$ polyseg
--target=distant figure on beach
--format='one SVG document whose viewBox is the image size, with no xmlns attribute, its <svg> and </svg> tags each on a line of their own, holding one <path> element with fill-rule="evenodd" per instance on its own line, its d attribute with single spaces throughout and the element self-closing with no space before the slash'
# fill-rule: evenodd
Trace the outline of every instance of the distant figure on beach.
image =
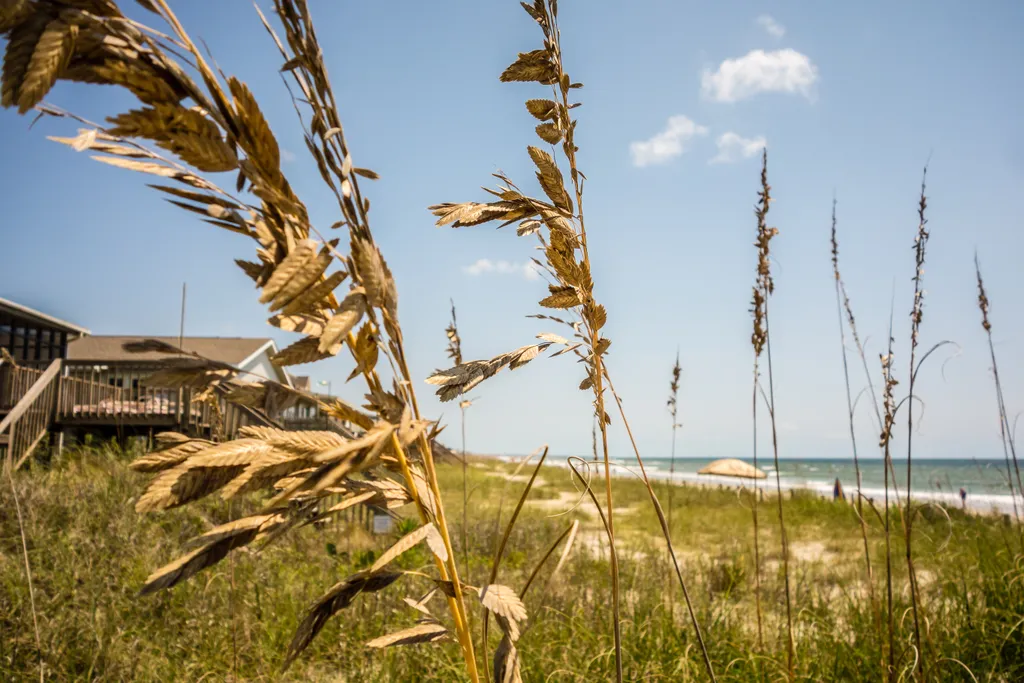
<svg viewBox="0 0 1024 683">
<path fill-rule="evenodd" d="M 963 509 L 966 510 L 966 503 L 967 493 L 965 488 L 961 487 L 959 491 Z"/>
<path fill-rule="evenodd" d="M 833 491 L 833 497 L 836 502 L 840 500 L 845 501 L 846 499 L 840 479 L 837 477 L 835 480 Z"/>
</svg>

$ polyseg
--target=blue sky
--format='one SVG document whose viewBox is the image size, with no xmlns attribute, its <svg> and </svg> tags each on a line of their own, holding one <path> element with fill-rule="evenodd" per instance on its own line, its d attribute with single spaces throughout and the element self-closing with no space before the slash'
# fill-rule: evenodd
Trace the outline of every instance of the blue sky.
<svg viewBox="0 0 1024 683">
<path fill-rule="evenodd" d="M 956 357 L 940 352 L 919 379 L 926 410 L 914 447 L 920 457 L 1001 457 L 987 349 L 978 319 L 972 257 L 979 250 L 987 280 L 1001 370 L 1011 412 L 1024 408 L 1024 318 L 1018 296 L 1024 289 L 1024 233 L 1017 199 L 1024 175 L 1024 133 L 1021 124 L 1024 5 L 1009 0 L 977 6 L 958 2 L 777 3 L 566 0 L 560 4 L 565 61 L 572 77 L 584 83 L 577 133 L 597 294 L 609 307 L 610 367 L 645 456 L 667 456 L 670 420 L 664 406 L 676 347 L 682 362 L 680 454 L 705 457 L 749 456 L 751 356 L 748 305 L 756 258 L 753 245 L 759 145 L 767 142 L 774 202 L 776 294 L 771 305 L 780 452 L 783 457 L 849 456 L 840 350 L 828 244 L 830 200 L 838 194 L 842 267 L 876 379 L 895 284 L 898 379 L 905 380 L 917 197 L 924 163 L 929 159 L 929 245 L 922 344 L 952 339 L 962 348 Z M 491 357 L 555 329 L 531 318 L 545 285 L 524 270 L 535 243 L 504 230 L 435 228 L 426 205 L 478 199 L 498 168 L 527 186 L 533 173 L 524 146 L 537 142 L 522 100 L 543 95 L 540 86 L 499 84 L 497 76 L 518 52 L 536 48 L 539 34 L 516 1 L 424 3 L 311 3 L 356 164 L 377 170 L 383 178 L 368 189 L 373 227 L 398 281 L 402 318 L 414 373 L 422 377 L 443 364 L 449 297 L 456 301 L 466 357 Z M 136 177 L 45 140 L 46 135 L 74 135 L 74 125 L 45 120 L 32 129 L 12 111 L 0 111 L 4 213 L 0 221 L 0 295 L 108 334 L 175 334 L 182 281 L 189 284 L 187 334 L 291 336 L 270 328 L 248 280 L 230 261 L 252 254 L 252 244 L 164 203 Z M 557 454 L 590 452 L 590 397 L 576 389 L 583 370 L 565 356 L 540 360 L 484 383 L 469 414 L 469 447 L 478 451 L 522 453 L 548 442 Z M 287 154 L 286 173 L 321 227 L 334 222 L 335 205 L 306 155 L 292 108 L 277 73 L 280 61 L 248 2 L 174 2 L 186 27 L 208 42 L 221 68 L 250 83 Z M 131 97 L 112 89 L 60 85 L 47 99 L 95 120 L 137 106 Z M 350 361 L 339 359 L 294 370 L 332 381 L 335 393 L 358 398 L 359 386 L 341 387 Z M 874 455 L 877 432 L 865 403 L 857 418 L 863 454 Z M 458 408 L 435 402 L 426 384 L 419 389 L 427 414 L 455 421 Z M 614 456 L 630 455 L 617 417 L 611 437 Z M 896 434 L 898 453 L 907 443 L 904 426 Z M 865 384 L 854 362 L 854 392 Z"/>
</svg>

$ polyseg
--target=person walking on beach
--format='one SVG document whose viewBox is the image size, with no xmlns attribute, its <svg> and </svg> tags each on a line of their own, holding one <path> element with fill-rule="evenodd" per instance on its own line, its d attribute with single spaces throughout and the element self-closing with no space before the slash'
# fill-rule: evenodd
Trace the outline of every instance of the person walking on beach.
<svg viewBox="0 0 1024 683">
<path fill-rule="evenodd" d="M 960 496 L 963 510 L 966 511 L 966 505 L 967 493 L 965 488 L 961 487 L 959 491 Z"/>
<path fill-rule="evenodd" d="M 835 502 L 840 500 L 844 501 L 846 500 L 842 485 L 838 476 L 835 480 L 833 491 L 833 496 Z"/>
</svg>

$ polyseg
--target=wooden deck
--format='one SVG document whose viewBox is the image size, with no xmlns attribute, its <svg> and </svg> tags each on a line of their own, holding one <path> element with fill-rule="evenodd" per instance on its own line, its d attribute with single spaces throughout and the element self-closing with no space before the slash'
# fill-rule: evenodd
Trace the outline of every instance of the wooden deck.
<svg viewBox="0 0 1024 683">
<path fill-rule="evenodd" d="M 127 428 L 144 430 L 148 428 L 171 429 L 198 436 L 233 438 L 242 426 L 253 424 L 279 426 L 277 422 L 257 411 L 230 403 L 221 398 L 216 409 L 209 402 L 194 402 L 197 392 L 190 389 L 170 389 L 146 386 L 146 377 L 161 366 L 154 364 L 99 364 L 58 359 L 42 365 L 0 363 L 0 449 L 6 449 L 6 457 L 17 465 L 26 459 L 47 434 L 68 429 Z"/>
</svg>

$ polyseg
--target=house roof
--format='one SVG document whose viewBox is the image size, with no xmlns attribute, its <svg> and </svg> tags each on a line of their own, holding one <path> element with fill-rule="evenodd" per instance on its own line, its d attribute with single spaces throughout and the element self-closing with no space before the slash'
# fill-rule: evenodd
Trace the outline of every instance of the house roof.
<svg viewBox="0 0 1024 683">
<path fill-rule="evenodd" d="M 156 339 L 178 347 L 179 337 L 123 336 L 109 336 L 99 335 L 80 338 L 69 344 L 67 356 L 69 360 L 102 361 L 100 362 L 156 361 L 168 358 L 166 354 L 155 352 L 132 353 L 125 351 L 122 347 L 124 343 L 146 339 Z M 183 337 L 182 348 L 207 358 L 237 366 L 243 366 L 268 347 L 276 351 L 271 338 L 210 337 Z"/>
<path fill-rule="evenodd" d="M 82 336 L 91 334 L 89 330 L 74 324 L 48 315 L 17 303 L 1 298 L 0 299 L 0 309 L 21 317 L 29 319 L 34 322 L 66 332 L 70 334 Z"/>
</svg>

